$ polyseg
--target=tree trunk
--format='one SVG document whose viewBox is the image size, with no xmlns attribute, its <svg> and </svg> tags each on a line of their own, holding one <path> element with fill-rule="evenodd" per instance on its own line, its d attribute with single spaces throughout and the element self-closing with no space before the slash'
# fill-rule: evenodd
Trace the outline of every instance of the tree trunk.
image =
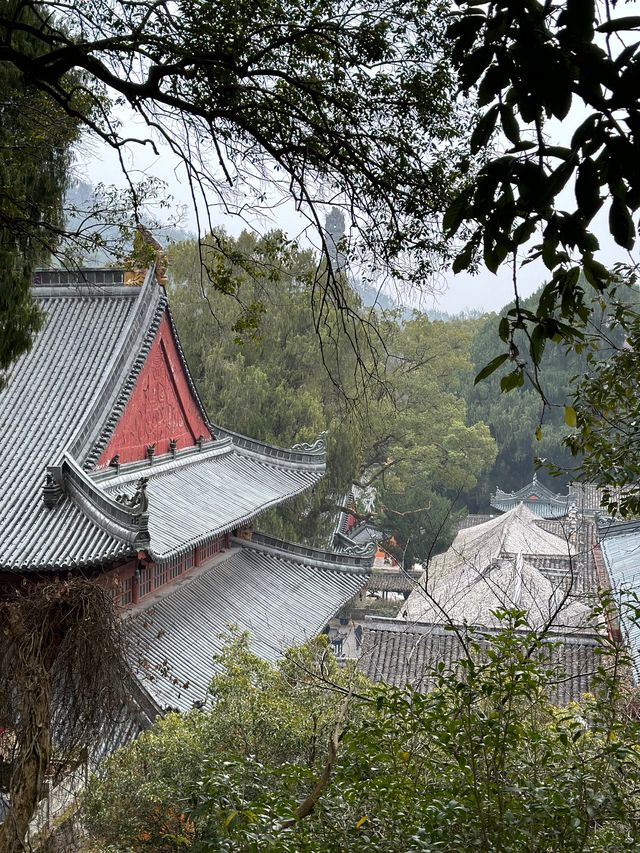
<svg viewBox="0 0 640 853">
<path fill-rule="evenodd" d="M 5 853 L 23 853 L 29 826 L 43 793 L 44 776 L 49 764 L 51 752 L 50 707 L 50 671 L 40 662 L 33 662 L 28 685 L 24 683 L 20 712 L 20 725 L 22 730 L 17 740 L 19 745 L 14 759 L 9 792 L 10 799 L 8 812 L 0 829 L 0 852 Z"/>
</svg>

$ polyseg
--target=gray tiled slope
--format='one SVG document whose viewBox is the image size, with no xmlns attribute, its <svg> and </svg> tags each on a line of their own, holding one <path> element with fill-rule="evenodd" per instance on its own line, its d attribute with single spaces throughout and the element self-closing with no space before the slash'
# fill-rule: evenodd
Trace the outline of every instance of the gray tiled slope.
<svg viewBox="0 0 640 853">
<path fill-rule="evenodd" d="M 206 699 L 207 687 L 216 669 L 212 657 L 223 649 L 221 635 L 230 623 L 251 633 L 251 647 L 262 658 L 275 662 L 286 648 L 317 635 L 332 617 L 367 582 L 367 575 L 344 569 L 327 569 L 290 554 L 260 550 L 247 546 L 233 549 L 230 555 L 199 576 L 185 579 L 179 587 L 143 613 L 131 618 L 129 625 L 135 666 L 139 672 L 142 659 L 149 663 L 146 677 L 142 677 L 143 686 L 161 708 L 174 707 L 185 710 Z"/>
<path fill-rule="evenodd" d="M 147 492 L 149 500 L 149 529 L 151 540 L 149 551 L 153 558 L 159 560 L 188 549 L 210 537 L 212 532 L 224 533 L 254 517 L 258 509 L 263 510 L 281 503 L 314 485 L 322 477 L 322 472 L 271 465 L 238 450 L 229 442 L 224 452 L 198 455 L 189 458 L 188 463 L 177 466 L 173 463 L 159 467 L 151 466 L 142 472 L 149 477 Z M 132 481 L 140 477 L 138 472 L 133 477 L 119 478 L 120 485 L 113 485 L 105 481 L 105 491 L 111 496 L 132 491 Z"/>
<path fill-rule="evenodd" d="M 455 670 L 457 662 L 463 655 L 461 643 L 454 632 L 445 630 L 443 626 L 422 624 L 389 624 L 381 621 L 366 626 L 359 666 L 371 680 L 388 683 L 399 688 L 409 684 L 422 691 L 428 690 L 432 683 L 431 678 L 434 667 L 440 662 L 444 663 L 447 671 Z M 592 678 L 600 660 L 596 650 L 598 646 L 596 638 L 592 636 L 563 636 L 550 650 L 550 665 L 560 667 L 560 674 L 550 691 L 550 698 L 554 703 L 562 705 L 579 698 L 591 688 Z"/>
<path fill-rule="evenodd" d="M 119 288 L 116 295 L 82 297 L 62 289 L 60 297 L 48 295 L 37 300 L 48 317 L 34 347 L 15 364 L 0 402 L 0 431 L 4 446 L 0 469 L 0 567 L 23 568 L 43 563 L 66 566 L 84 562 L 100 556 L 113 557 L 123 550 L 122 544 L 90 522 L 67 499 L 51 512 L 43 506 L 42 497 L 46 464 L 55 463 L 64 448 L 72 441 L 75 431 L 109 372 L 110 363 L 119 348 L 136 305 L 137 288 Z"/>
<path fill-rule="evenodd" d="M 640 591 L 640 531 L 620 535 L 612 535 L 602 540 L 600 545 L 612 588 L 621 598 L 621 627 L 632 657 L 636 681 L 640 681 L 640 628 L 636 622 L 629 618 L 629 611 L 624 605 L 624 600 L 628 593 L 637 595 Z"/>
</svg>

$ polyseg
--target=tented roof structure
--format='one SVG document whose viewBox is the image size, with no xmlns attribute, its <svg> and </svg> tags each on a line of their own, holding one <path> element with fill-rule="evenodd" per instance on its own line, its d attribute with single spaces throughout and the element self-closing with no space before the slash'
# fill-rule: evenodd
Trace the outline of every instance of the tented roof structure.
<svg viewBox="0 0 640 853">
<path fill-rule="evenodd" d="M 571 543 L 541 529 L 536 523 L 536 517 L 522 504 L 505 514 L 482 524 L 459 531 L 447 552 L 434 558 L 424 573 L 417 587 L 409 597 L 398 618 L 413 622 L 472 624 L 490 627 L 499 624 L 494 611 L 515 608 L 526 610 L 531 627 L 539 627 L 552 620 L 560 627 L 580 628 L 585 626 L 589 610 L 585 605 L 564 600 L 566 591 L 552 584 L 539 569 L 527 561 L 527 555 L 535 555 L 537 560 L 552 559 L 562 555 L 572 557 L 575 550 Z"/>
</svg>

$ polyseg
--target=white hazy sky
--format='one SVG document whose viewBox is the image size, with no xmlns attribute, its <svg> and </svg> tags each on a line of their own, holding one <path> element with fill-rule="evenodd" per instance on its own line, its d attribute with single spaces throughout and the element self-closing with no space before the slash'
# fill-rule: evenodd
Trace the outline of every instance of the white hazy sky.
<svg viewBox="0 0 640 853">
<path fill-rule="evenodd" d="M 495 276 L 484 268 L 476 275 L 450 273 L 438 282 L 433 296 L 424 297 L 419 307 L 428 313 L 433 309 L 454 313 L 467 309 L 498 311 L 513 299 L 512 270 L 504 265 Z M 125 155 L 125 162 L 134 181 L 151 175 L 163 180 L 173 201 L 166 215 L 168 219 L 183 214 L 182 228 L 196 232 L 196 223 L 191 196 L 179 161 L 164 147 L 157 157 L 150 148 L 137 145 L 129 148 Z M 78 152 L 77 169 L 78 177 L 94 184 L 102 183 L 124 186 L 125 181 L 115 153 L 105 144 L 85 141 Z M 278 206 L 268 217 L 257 218 L 250 224 L 260 232 L 279 227 L 294 239 L 309 225 L 291 203 Z M 630 260 L 627 252 L 614 244 L 608 235 L 607 220 L 608 205 L 605 204 L 596 221 L 594 230 L 603 248 L 601 260 L 607 264 Z M 520 268 L 518 275 L 518 289 L 521 296 L 531 295 L 546 279 L 547 271 L 540 261 Z M 559 137 L 559 144 L 568 142 L 573 128 L 581 117 L 578 113 L 560 127 L 556 121 L 548 126 L 549 134 Z M 220 212 L 214 223 L 222 226 L 229 232 L 236 235 L 247 225 L 243 219 Z M 129 115 L 123 114 L 124 132 L 144 136 L 145 129 Z M 567 190 L 561 200 L 563 208 L 571 210 L 575 203 L 572 190 Z"/>
</svg>

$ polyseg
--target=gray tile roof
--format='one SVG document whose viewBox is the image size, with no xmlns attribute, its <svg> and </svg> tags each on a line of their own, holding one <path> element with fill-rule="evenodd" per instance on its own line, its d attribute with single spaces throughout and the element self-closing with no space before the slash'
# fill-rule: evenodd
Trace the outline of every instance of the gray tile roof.
<svg viewBox="0 0 640 853">
<path fill-rule="evenodd" d="M 267 459 L 248 453 L 229 438 L 204 447 L 202 452 L 181 453 L 175 459 L 158 457 L 152 466 L 136 466 L 125 473 L 102 480 L 100 484 L 108 496 L 114 497 L 118 494 L 131 494 L 141 473 L 148 477 L 147 494 L 149 502 L 149 545 L 145 548 L 155 560 L 161 560 L 189 549 L 216 535 L 220 535 L 253 519 L 257 513 L 279 504 L 312 487 L 323 475 L 324 465 L 304 467 L 284 462 L 273 464 Z"/>
<path fill-rule="evenodd" d="M 367 582 L 372 558 L 348 558 L 341 554 L 323 552 L 256 535 L 256 541 L 248 544 L 234 539 L 234 547 L 205 570 L 183 578 L 170 593 L 129 619 L 128 625 L 133 641 L 134 664 L 142 659 L 149 663 L 141 678 L 144 687 L 160 708 L 175 707 L 184 710 L 206 699 L 208 683 L 216 670 L 212 657 L 223 649 L 221 635 L 231 623 L 251 633 L 251 648 L 265 660 L 274 661 L 289 647 L 317 635 L 329 621 Z"/>
<path fill-rule="evenodd" d="M 456 634 L 440 625 L 421 623 L 405 623 L 390 619 L 367 620 L 358 666 L 372 680 L 400 687 L 410 685 L 424 692 L 431 687 L 433 669 L 439 663 L 444 663 L 447 671 L 455 671 L 458 660 L 463 656 L 463 648 Z M 596 635 L 566 635 L 549 648 L 549 665 L 560 667 L 559 675 L 551 686 L 550 699 L 559 706 L 578 699 L 590 689 L 592 677 L 599 663 L 598 642 Z"/>
<path fill-rule="evenodd" d="M 415 589 L 422 574 L 422 571 L 407 571 L 403 570 L 391 571 L 374 571 L 372 573 L 368 583 L 368 589 L 374 591 L 391 591 L 401 593 L 410 593 Z"/>
<path fill-rule="evenodd" d="M 625 593 L 630 592 L 640 595 L 640 530 L 631 530 L 631 532 L 613 534 L 600 541 L 600 548 L 602 553 L 612 589 L 619 595 L 624 597 Z M 629 614 L 626 607 L 622 606 L 620 610 L 620 622 L 623 635 L 628 644 L 632 657 L 635 674 L 636 682 L 640 682 L 640 628 L 635 621 L 629 619 Z"/>
<path fill-rule="evenodd" d="M 504 512 L 509 511 L 523 501 L 534 514 L 544 518 L 554 518 L 566 516 L 571 505 L 577 501 L 571 494 L 561 495 L 553 492 L 537 479 L 537 475 L 534 474 L 533 481 L 517 491 L 507 493 L 497 487 L 495 495 L 491 495 L 490 506 Z"/>
<path fill-rule="evenodd" d="M 152 269 L 141 287 L 118 284 L 117 270 L 89 271 L 80 284 L 67 272 L 42 272 L 33 292 L 47 319 L 32 349 L 14 365 L 6 387 L 0 394 L 0 427 L 4 448 L 0 463 L 0 569 L 13 571 L 52 570 L 103 564 L 136 552 L 141 545 L 148 546 L 152 557 L 162 559 L 222 533 L 312 486 L 323 474 L 325 466 L 324 441 L 291 449 L 278 448 L 226 431 L 222 440 L 205 444 L 201 452 L 191 449 L 155 459 L 153 465 L 137 463 L 97 473 L 93 466 L 123 412 L 163 316 L 168 312 L 165 290 L 156 283 Z M 148 478 L 149 514 L 143 518 L 115 503 L 116 494 L 131 491 L 141 472 Z M 53 508 L 44 507 L 43 491 L 47 469 L 62 496 Z M 197 394 L 185 363 L 185 373 L 198 402 Z"/>
<path fill-rule="evenodd" d="M 497 517 L 495 514 L 469 514 L 456 524 L 456 532 L 467 528 L 476 526 Z"/>
<path fill-rule="evenodd" d="M 162 311 L 163 292 L 148 283 L 143 289 L 119 285 L 89 286 L 41 286 L 34 288 L 35 299 L 46 315 L 46 322 L 31 351 L 20 358 L 11 371 L 6 388 L 0 394 L 0 432 L 4 448 L 0 461 L 0 567 L 21 569 L 42 566 L 70 566 L 111 559 L 127 551 L 128 547 L 88 520 L 70 500 L 64 500 L 51 511 L 43 505 L 42 492 L 47 464 L 55 464 L 65 449 L 99 434 L 104 408 L 93 418 L 84 438 L 80 429 L 99 404 L 108 406 L 118 392 L 122 372 L 128 375 L 138 354 L 151 344 L 154 317 Z"/>
<path fill-rule="evenodd" d="M 431 559 L 417 589 L 412 592 L 401 611 L 412 621 L 443 623 L 450 620 L 457 624 L 472 624 L 490 627 L 497 623 L 496 610 L 516 607 L 525 610 L 532 628 L 543 625 L 552 617 L 562 602 L 562 611 L 553 619 L 558 626 L 567 626 L 572 630 L 586 625 L 589 608 L 573 598 L 563 603 L 562 587 L 553 583 L 554 571 L 546 572 L 541 567 L 546 560 L 552 563 L 559 558 L 572 562 L 577 572 L 579 561 L 574 545 L 541 529 L 534 514 L 522 503 L 513 509 L 485 523 L 459 531 L 448 551 Z M 528 559 L 534 554 L 536 566 Z"/>
</svg>

